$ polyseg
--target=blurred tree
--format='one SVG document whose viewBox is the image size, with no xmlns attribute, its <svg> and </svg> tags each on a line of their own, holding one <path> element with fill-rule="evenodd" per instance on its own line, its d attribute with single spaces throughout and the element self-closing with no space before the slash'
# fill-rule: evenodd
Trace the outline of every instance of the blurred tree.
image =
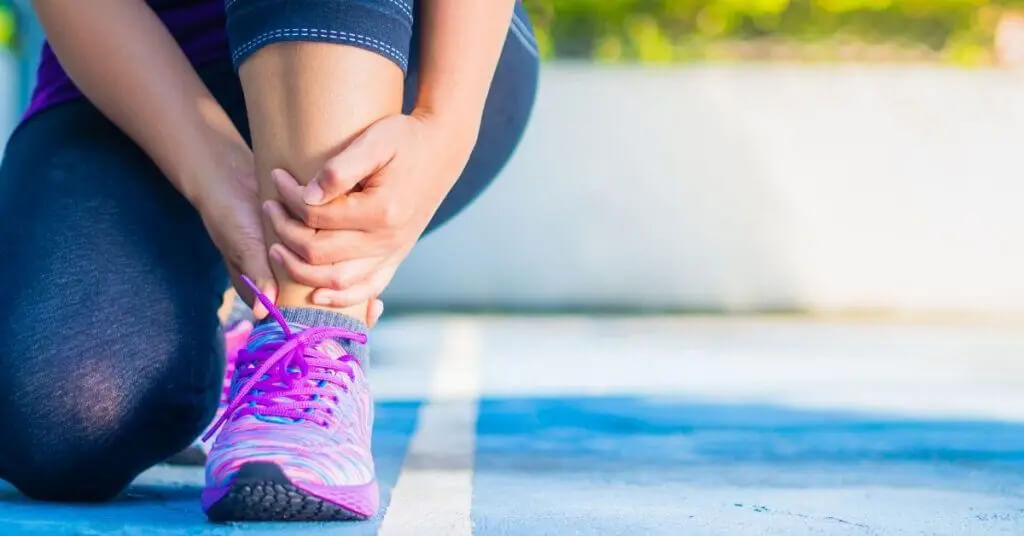
<svg viewBox="0 0 1024 536">
<path fill-rule="evenodd" d="M 534 21 L 544 57 L 593 58 L 602 61 L 659 62 L 704 59 L 835 59 L 941 60 L 964 64 L 983 64 L 991 61 L 994 29 L 1002 15 L 1024 7 L 1024 0 L 523 0 Z"/>
<path fill-rule="evenodd" d="M 758 59 L 867 60 L 921 60 L 946 61 L 969 65 L 992 63 L 995 30 L 1003 15 L 1024 12 L 1024 0 L 523 0 L 533 19 L 541 52 L 545 57 L 584 58 L 610 62 L 635 61 L 654 63 L 707 59 L 730 60 Z M 11 0 L 0 0 L 0 48 L 15 47 L 17 17 Z"/>
<path fill-rule="evenodd" d="M 6 0 L 0 0 L 0 48 L 9 48 L 13 47 L 15 36 L 15 16 L 13 6 Z"/>
</svg>

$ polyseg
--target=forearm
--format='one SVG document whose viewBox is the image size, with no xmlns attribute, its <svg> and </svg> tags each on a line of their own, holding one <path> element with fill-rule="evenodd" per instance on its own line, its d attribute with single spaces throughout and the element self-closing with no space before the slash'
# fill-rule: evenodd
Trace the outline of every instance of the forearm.
<svg viewBox="0 0 1024 536">
<path fill-rule="evenodd" d="M 94 0 L 84 1 L 36 0 L 34 4 L 50 43 L 68 74 L 83 93 L 149 155 L 178 189 L 195 205 L 199 200 L 201 184 L 212 173 L 251 172 L 251 154 L 245 142 L 224 111 L 204 85 L 171 35 L 150 7 L 140 0 Z"/>
<path fill-rule="evenodd" d="M 475 140 L 487 96 L 506 36 L 515 4 L 515 0 L 492 0 L 467 2 L 463 0 L 422 0 L 421 71 L 416 111 L 450 122 L 456 130 Z"/>
</svg>

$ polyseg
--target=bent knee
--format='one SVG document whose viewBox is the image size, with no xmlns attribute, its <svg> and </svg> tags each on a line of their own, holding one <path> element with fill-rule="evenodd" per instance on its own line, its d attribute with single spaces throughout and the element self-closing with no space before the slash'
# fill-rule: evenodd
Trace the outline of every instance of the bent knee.
<svg viewBox="0 0 1024 536">
<path fill-rule="evenodd" d="M 29 498 L 46 501 L 75 502 L 96 502 L 110 500 L 124 490 L 137 475 L 126 471 L 111 457 L 107 460 L 42 460 L 38 462 L 18 465 L 16 470 L 9 470 L 2 476 Z"/>
<path fill-rule="evenodd" d="M 62 501 L 104 501 L 115 497 L 140 473 L 180 451 L 194 440 L 211 418 L 216 406 L 216 390 L 209 396 L 167 396 L 165 391 L 153 387 L 148 393 L 135 393 L 132 400 L 122 400 L 122 395 L 94 391 L 91 400 L 70 396 L 62 399 L 61 407 L 28 408 L 23 403 L 15 402 L 2 411 L 0 434 L 6 439 L 0 447 L 0 478 L 7 480 L 27 496 L 39 500 Z"/>
<path fill-rule="evenodd" d="M 0 456 L 5 457 L 0 475 L 29 497 L 40 500 L 61 501 L 105 501 L 114 497 L 124 489 L 142 472 L 184 448 L 199 434 L 209 415 L 206 407 L 197 404 L 191 408 L 176 406 L 161 419 L 153 419 L 141 425 L 127 422 L 120 429 L 90 430 L 85 433 L 67 433 L 54 423 L 35 423 L 23 425 L 37 429 L 29 434 L 12 434 L 11 441 L 0 449 Z"/>
</svg>

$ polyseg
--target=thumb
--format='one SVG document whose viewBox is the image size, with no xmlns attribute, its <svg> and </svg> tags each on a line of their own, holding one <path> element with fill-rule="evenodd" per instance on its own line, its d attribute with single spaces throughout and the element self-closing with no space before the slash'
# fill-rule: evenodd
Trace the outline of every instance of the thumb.
<svg viewBox="0 0 1024 536">
<path fill-rule="evenodd" d="M 376 325 L 383 313 L 384 307 L 383 301 L 376 298 L 368 301 L 367 322 L 367 326 L 372 329 Z"/>
<path fill-rule="evenodd" d="M 303 200 L 309 205 L 322 205 L 348 193 L 359 183 L 385 166 L 394 155 L 394 147 L 390 136 L 383 134 L 384 127 L 378 122 L 368 128 L 338 154 L 327 161 L 324 167 L 318 174 L 304 189 Z"/>
</svg>

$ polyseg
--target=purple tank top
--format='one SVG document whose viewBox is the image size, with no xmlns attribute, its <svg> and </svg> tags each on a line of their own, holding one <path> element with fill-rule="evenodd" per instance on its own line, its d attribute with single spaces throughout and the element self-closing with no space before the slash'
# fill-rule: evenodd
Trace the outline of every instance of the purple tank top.
<svg viewBox="0 0 1024 536">
<path fill-rule="evenodd" d="M 229 57 L 225 25 L 224 0 L 148 0 L 148 4 L 153 8 L 177 41 L 194 66 Z M 53 105 L 82 97 L 81 92 L 77 89 L 64 71 L 48 43 L 44 43 L 38 68 L 36 85 L 28 109 L 23 117 L 27 118 Z"/>
</svg>

